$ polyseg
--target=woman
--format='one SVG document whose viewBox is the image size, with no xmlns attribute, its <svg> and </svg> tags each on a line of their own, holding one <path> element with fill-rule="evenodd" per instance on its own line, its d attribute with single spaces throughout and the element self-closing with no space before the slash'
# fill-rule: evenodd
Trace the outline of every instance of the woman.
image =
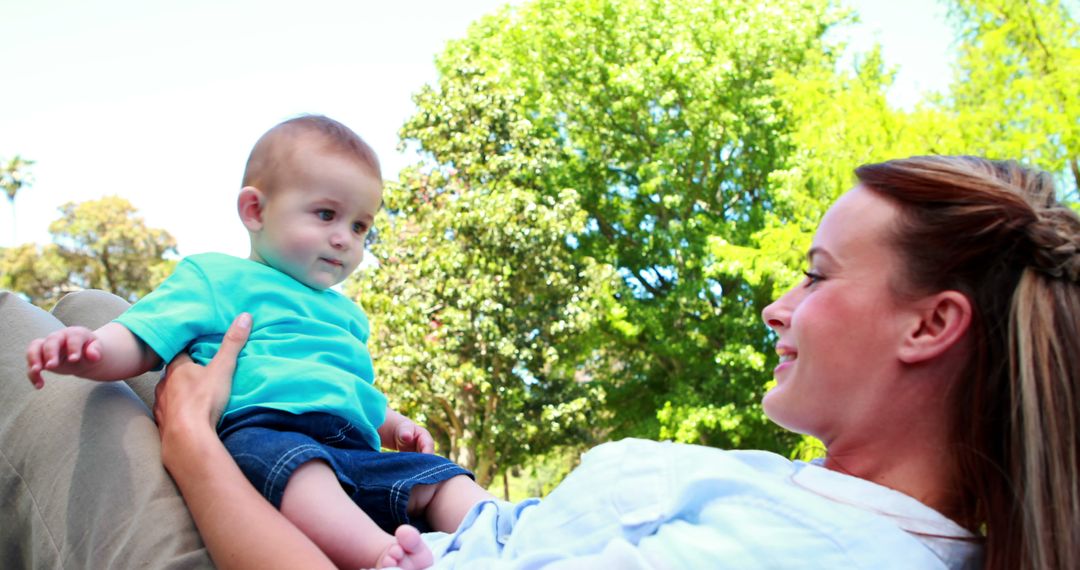
<svg viewBox="0 0 1080 570">
<path fill-rule="evenodd" d="M 738 472 L 673 489 L 683 499 L 654 524 L 645 511 L 623 512 L 611 537 L 550 561 L 567 567 L 605 560 L 640 566 L 686 563 L 686 551 L 714 566 L 743 567 L 757 551 L 756 564 L 813 566 L 867 564 L 869 548 L 884 552 L 875 564 L 897 567 L 968 567 L 1001 568 L 1071 568 L 1080 544 L 1080 218 L 1056 203 L 1050 176 L 1011 164 L 968 157 L 919 157 L 859 167 L 859 184 L 836 202 L 823 219 L 809 253 L 807 279 L 764 310 L 762 319 L 778 334 L 777 386 L 764 397 L 765 412 L 781 426 L 822 439 L 828 450 L 822 467 L 789 462 L 768 454 L 676 446 L 677 457 Z M 187 363 L 174 363 L 154 409 L 161 425 L 163 461 L 179 485 L 215 561 L 222 567 L 312 567 L 326 559 L 252 490 L 216 440 L 212 428 L 228 390 L 232 359 L 244 338 L 236 326 L 208 371 Z M 511 567 L 515 550 L 538 565 L 543 560 L 523 546 L 561 528 L 553 522 L 591 490 L 613 502 L 603 479 L 589 476 L 618 443 L 604 446 L 546 500 L 501 528 L 494 555 Z M 738 533 L 741 550 L 718 548 L 726 532 Z M 466 543 L 476 533 L 499 534 L 475 524 L 453 540 Z M 589 520 L 599 511 L 584 511 L 566 520 Z M 881 543 L 864 546 L 866 527 Z M 607 471 L 611 483 L 631 474 Z M 452 561 L 468 566 L 460 551 Z"/>
</svg>

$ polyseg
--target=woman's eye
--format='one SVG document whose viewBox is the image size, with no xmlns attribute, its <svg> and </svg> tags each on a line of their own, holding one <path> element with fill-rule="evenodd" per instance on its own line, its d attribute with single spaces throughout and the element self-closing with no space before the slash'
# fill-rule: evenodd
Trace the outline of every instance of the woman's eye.
<svg viewBox="0 0 1080 570">
<path fill-rule="evenodd" d="M 815 272 L 811 270 L 802 271 L 806 277 L 806 286 L 808 287 L 817 283 L 824 280 L 824 276 L 819 273 Z"/>
<path fill-rule="evenodd" d="M 326 209 L 320 209 L 315 212 L 315 215 L 319 217 L 322 221 L 330 221 L 334 219 L 334 211 Z"/>
</svg>

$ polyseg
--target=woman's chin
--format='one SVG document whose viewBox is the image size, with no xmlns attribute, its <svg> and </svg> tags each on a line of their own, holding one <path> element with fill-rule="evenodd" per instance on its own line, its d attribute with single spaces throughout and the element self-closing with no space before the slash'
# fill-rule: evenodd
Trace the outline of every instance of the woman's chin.
<svg viewBox="0 0 1080 570">
<path fill-rule="evenodd" d="M 776 423 L 782 425 L 777 416 L 781 405 L 779 401 L 783 396 L 777 393 L 781 388 L 778 384 L 767 391 L 762 400 L 762 407 L 767 418 Z"/>
<path fill-rule="evenodd" d="M 799 419 L 800 410 L 796 402 L 790 402 L 784 386 L 778 384 L 768 391 L 763 398 L 762 405 L 766 417 L 774 423 L 790 431 L 798 433 L 807 433 L 799 427 L 805 427 Z"/>
</svg>

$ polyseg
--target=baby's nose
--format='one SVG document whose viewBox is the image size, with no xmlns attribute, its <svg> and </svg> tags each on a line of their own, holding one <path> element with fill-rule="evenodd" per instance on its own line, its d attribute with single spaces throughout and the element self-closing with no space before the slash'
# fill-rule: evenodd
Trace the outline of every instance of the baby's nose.
<svg viewBox="0 0 1080 570">
<path fill-rule="evenodd" d="M 340 232 L 333 232 L 330 237 L 330 244 L 335 248 L 342 249 L 348 246 L 348 239 Z"/>
</svg>

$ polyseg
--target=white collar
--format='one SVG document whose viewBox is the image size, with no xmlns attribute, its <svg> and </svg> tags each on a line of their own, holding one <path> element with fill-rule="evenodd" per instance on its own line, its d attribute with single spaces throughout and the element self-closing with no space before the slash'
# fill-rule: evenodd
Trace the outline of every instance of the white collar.
<svg viewBox="0 0 1080 570">
<path fill-rule="evenodd" d="M 796 462 L 796 469 L 791 478 L 793 483 L 802 488 L 841 504 L 845 504 L 889 518 L 900 528 L 912 534 L 930 549 L 950 568 L 963 568 L 970 563 L 978 564 L 981 558 L 981 547 L 975 535 L 947 517 L 910 496 L 864 479 L 827 469 L 820 464 L 821 459 L 810 463 Z"/>
</svg>

